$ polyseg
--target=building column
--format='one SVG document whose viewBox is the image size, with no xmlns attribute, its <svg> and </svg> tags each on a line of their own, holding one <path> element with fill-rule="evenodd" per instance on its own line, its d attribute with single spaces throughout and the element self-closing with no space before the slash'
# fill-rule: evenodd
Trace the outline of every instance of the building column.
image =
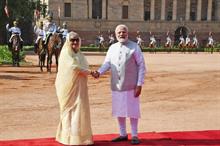
<svg viewBox="0 0 220 146">
<path fill-rule="evenodd" d="M 185 17 L 186 15 L 185 20 L 188 21 L 190 20 L 190 10 L 191 0 L 186 0 L 186 12 Z"/>
<path fill-rule="evenodd" d="M 89 4 L 89 0 L 86 0 L 87 2 L 86 1 L 87 5 L 87 19 L 89 19 L 89 11 L 90 9 Z"/>
<path fill-rule="evenodd" d="M 165 10 L 166 2 L 165 4 L 166 0 L 161 0 L 161 20 L 165 20 Z"/>
<path fill-rule="evenodd" d="M 207 17 L 207 21 L 211 21 L 212 17 L 212 0 L 208 0 L 208 4 Z"/>
<path fill-rule="evenodd" d="M 106 0 L 102 0 L 102 19 L 106 19 Z"/>
<path fill-rule="evenodd" d="M 89 7 L 88 5 L 89 9 L 89 18 L 92 19 L 92 0 L 89 0 L 89 5 L 88 3 Z"/>
<path fill-rule="evenodd" d="M 108 19 L 108 10 L 109 4 L 109 0 L 106 0 L 106 19 Z"/>
<path fill-rule="evenodd" d="M 150 20 L 154 20 L 155 18 L 155 0 L 151 0 L 150 7 Z"/>
<path fill-rule="evenodd" d="M 201 12 L 202 4 L 202 0 L 198 0 L 197 3 L 197 16 L 196 20 L 199 21 L 201 21 Z"/>
<path fill-rule="evenodd" d="M 64 15 L 64 3 L 59 2 L 57 9 L 57 12 L 58 16 L 57 14 L 58 18 L 58 19 L 62 19 Z M 72 7 L 71 10 L 72 11 Z M 71 6 L 72 6 L 72 5 L 71 4 Z M 71 12 L 71 13 L 72 13 L 73 12 Z M 72 15 L 71 16 L 72 18 Z"/>
<path fill-rule="evenodd" d="M 173 0 L 173 9 L 172 16 L 172 20 L 175 21 L 177 20 L 177 0 Z"/>
<path fill-rule="evenodd" d="M 217 21 L 220 21 L 220 0 L 216 0 L 216 4 L 215 15 Z"/>
</svg>

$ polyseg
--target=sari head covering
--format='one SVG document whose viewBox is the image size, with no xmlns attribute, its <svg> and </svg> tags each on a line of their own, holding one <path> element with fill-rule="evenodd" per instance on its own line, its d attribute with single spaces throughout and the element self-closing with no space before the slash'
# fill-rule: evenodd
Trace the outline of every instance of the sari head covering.
<svg viewBox="0 0 220 146">
<path fill-rule="evenodd" d="M 60 107 L 60 122 L 58 126 L 56 138 L 57 141 L 63 144 L 70 145 L 82 145 L 93 144 L 92 135 L 89 104 L 88 95 L 87 78 L 87 74 L 85 74 L 85 70 L 88 70 L 88 64 L 83 54 L 81 53 L 80 48 L 81 44 L 81 40 L 78 34 L 74 32 L 70 32 L 67 37 L 66 41 L 61 51 L 59 59 L 58 71 L 55 82 L 56 92 L 58 99 Z M 73 45 L 71 41 L 75 40 L 79 40 L 77 41 L 79 45 Z M 75 52 L 74 53 L 74 49 L 77 50 L 79 51 Z M 73 46 L 77 47 L 73 49 Z"/>
<path fill-rule="evenodd" d="M 56 91 L 58 98 L 58 100 L 62 100 L 64 105 L 67 101 L 64 102 L 63 100 L 68 100 L 68 97 L 70 93 L 72 86 L 80 79 L 77 79 L 80 73 L 80 69 L 83 68 L 88 69 L 88 63 L 84 56 L 83 55 L 80 50 L 81 42 L 81 40 L 78 34 L 74 32 L 70 32 L 67 36 L 67 38 L 62 49 L 60 54 L 59 59 L 58 71 L 55 83 Z M 71 40 L 73 39 L 79 39 L 79 42 L 78 51 L 76 54 L 73 50 L 71 44 Z M 63 107 L 61 104 L 61 111 Z"/>
</svg>

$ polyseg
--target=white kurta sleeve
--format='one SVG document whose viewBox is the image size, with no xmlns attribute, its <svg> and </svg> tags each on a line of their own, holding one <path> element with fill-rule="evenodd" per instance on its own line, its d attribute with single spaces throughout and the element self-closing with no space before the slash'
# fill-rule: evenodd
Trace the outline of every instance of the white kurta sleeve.
<svg viewBox="0 0 220 146">
<path fill-rule="evenodd" d="M 98 70 L 98 71 L 100 74 L 101 76 L 103 74 L 110 69 L 111 65 L 111 57 L 110 59 L 111 54 L 110 49 L 109 49 L 106 56 L 104 61 L 102 65 Z"/>
<path fill-rule="evenodd" d="M 138 77 L 137 86 L 142 86 L 140 85 L 144 84 L 144 79 L 146 71 L 144 58 L 140 48 L 137 44 L 137 47 L 134 53 L 134 56 L 138 66 Z"/>
</svg>

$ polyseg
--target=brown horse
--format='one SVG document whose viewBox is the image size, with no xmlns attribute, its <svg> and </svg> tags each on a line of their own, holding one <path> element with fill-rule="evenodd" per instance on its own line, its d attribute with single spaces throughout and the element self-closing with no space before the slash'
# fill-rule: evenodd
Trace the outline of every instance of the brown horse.
<svg viewBox="0 0 220 146">
<path fill-rule="evenodd" d="M 18 34 L 17 34 L 13 36 L 11 40 L 12 40 L 12 44 L 11 48 L 9 48 L 12 52 L 12 60 L 13 66 L 15 66 L 19 67 L 20 66 L 19 61 L 20 63 L 20 55 L 21 45 L 20 38 Z"/>
<path fill-rule="evenodd" d="M 150 43 L 148 47 L 152 50 L 149 51 L 156 53 L 156 44 L 154 43 Z"/>
<path fill-rule="evenodd" d="M 180 47 L 181 52 L 185 53 L 185 51 L 186 45 L 183 43 L 179 43 L 178 46 L 179 49 Z"/>
<path fill-rule="evenodd" d="M 198 51 L 198 44 L 192 43 L 191 46 L 192 52 L 194 50 L 195 53 L 199 52 Z"/>
<path fill-rule="evenodd" d="M 50 72 L 51 72 L 52 58 L 53 54 L 55 55 L 56 63 L 56 73 L 58 70 L 58 58 L 61 50 L 62 44 L 62 40 L 60 36 L 60 34 L 56 33 L 54 33 L 54 34 L 50 36 L 48 41 L 47 48 L 47 71 Z"/>
<path fill-rule="evenodd" d="M 42 73 L 43 70 L 43 66 L 45 66 L 46 53 L 46 49 L 45 49 L 43 40 L 41 37 L 38 41 L 37 49 L 37 53 L 39 58 L 39 66 Z"/>
<path fill-rule="evenodd" d="M 172 45 L 169 43 L 165 43 L 164 46 L 165 49 L 166 47 L 167 53 L 169 53 L 171 52 Z"/>
<path fill-rule="evenodd" d="M 185 44 L 185 51 L 187 52 L 191 52 L 192 50 L 192 44 L 190 42 L 187 44 Z"/>
</svg>

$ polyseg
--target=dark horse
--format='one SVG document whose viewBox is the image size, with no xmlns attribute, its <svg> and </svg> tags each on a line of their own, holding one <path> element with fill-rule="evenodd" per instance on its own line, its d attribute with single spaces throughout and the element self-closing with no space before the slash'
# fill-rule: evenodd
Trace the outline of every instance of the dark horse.
<svg viewBox="0 0 220 146">
<path fill-rule="evenodd" d="M 19 61 L 20 63 L 20 58 L 19 54 L 20 56 L 21 47 L 21 43 L 20 38 L 18 34 L 16 34 L 12 37 L 11 41 L 12 39 L 12 44 L 10 48 L 9 49 L 11 50 L 12 54 L 12 60 L 13 66 L 17 66 L 18 67 L 20 66 Z"/>
<path fill-rule="evenodd" d="M 48 41 L 47 48 L 47 71 L 50 72 L 51 72 L 52 58 L 53 54 L 55 55 L 56 63 L 56 73 L 58 70 L 58 59 L 61 49 L 62 45 L 62 41 L 61 37 L 59 33 L 54 33 L 54 34 L 50 36 Z"/>
<path fill-rule="evenodd" d="M 186 49 L 186 45 L 184 43 L 180 43 L 179 42 L 178 47 L 181 51 L 183 53 L 185 53 Z"/>
<path fill-rule="evenodd" d="M 149 51 L 156 53 L 156 44 L 155 43 L 151 43 L 150 42 L 149 47 L 151 50 Z"/>
<path fill-rule="evenodd" d="M 45 49 L 43 40 L 41 37 L 38 42 L 37 51 L 37 52 L 39 59 L 39 66 L 41 71 L 43 71 L 43 67 L 45 66 L 46 53 L 46 49 Z"/>
<path fill-rule="evenodd" d="M 193 50 L 196 54 L 198 51 L 198 44 L 196 44 L 192 43 L 191 46 L 192 52 Z"/>
<path fill-rule="evenodd" d="M 165 43 L 164 46 L 165 49 L 166 47 L 167 53 L 170 53 L 172 48 L 172 45 L 169 43 Z"/>
</svg>

